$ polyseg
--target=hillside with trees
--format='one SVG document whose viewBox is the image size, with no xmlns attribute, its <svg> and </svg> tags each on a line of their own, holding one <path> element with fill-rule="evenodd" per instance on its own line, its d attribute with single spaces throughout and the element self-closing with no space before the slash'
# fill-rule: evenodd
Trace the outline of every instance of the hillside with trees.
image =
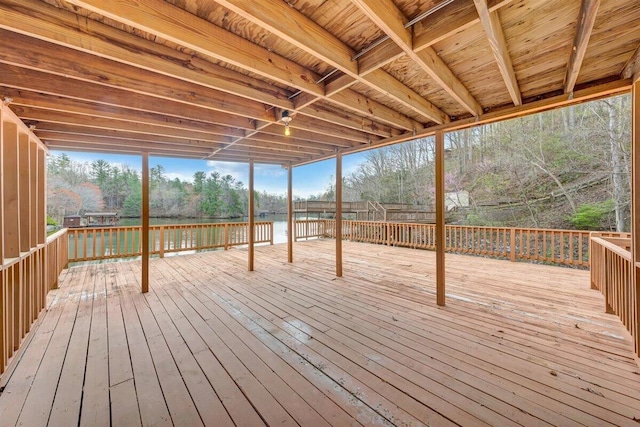
<svg viewBox="0 0 640 427">
<path fill-rule="evenodd" d="M 111 164 L 102 159 L 91 162 L 78 162 L 71 159 L 65 154 L 51 156 L 48 163 L 48 215 L 59 220 L 65 215 L 78 214 L 94 211 L 111 211 L 120 213 L 123 217 L 139 217 L 141 210 L 141 179 L 139 174 L 131 165 Z M 195 171 L 192 182 L 182 181 L 177 178 L 169 179 L 163 166 L 159 165 L 150 169 L 150 213 L 151 217 L 184 218 L 235 218 L 245 216 L 247 211 L 247 199 L 248 191 L 244 184 L 230 175 L 223 176 L 216 172 L 207 174 L 202 171 Z M 283 211 L 286 205 L 286 196 L 255 192 L 254 196 L 257 208 L 272 212 Z"/>
<path fill-rule="evenodd" d="M 620 96 L 447 134 L 445 144 L 446 156 L 446 192 L 469 192 L 470 206 L 451 213 L 452 220 L 460 224 L 546 228 L 564 228 L 628 230 L 630 218 L 630 96 Z M 434 138 L 426 138 L 366 152 L 365 162 L 354 172 L 344 177 L 344 201 L 367 200 L 408 203 L 434 208 Z M 334 188 L 330 187 L 320 198 L 332 199 Z"/>
</svg>

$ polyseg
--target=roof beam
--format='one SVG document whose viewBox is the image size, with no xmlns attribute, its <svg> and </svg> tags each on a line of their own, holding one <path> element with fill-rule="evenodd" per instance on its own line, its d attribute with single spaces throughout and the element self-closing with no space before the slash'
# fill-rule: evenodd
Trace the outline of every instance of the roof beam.
<svg viewBox="0 0 640 427">
<path fill-rule="evenodd" d="M 56 89 L 64 89 L 59 86 L 70 86 L 78 91 L 83 91 L 72 79 L 117 89 L 116 93 L 123 93 L 121 90 L 152 96 L 176 103 L 184 103 L 184 107 L 174 108 L 174 114 L 181 113 L 193 106 L 264 121 L 276 121 L 273 112 L 268 110 L 264 103 L 254 101 L 224 92 L 138 68 L 18 34 L 0 29 L 0 61 L 5 63 L 58 75 L 58 82 L 67 81 L 65 85 L 55 84 Z M 211 111 L 201 110 L 203 114 L 216 117 Z M 230 123 L 233 127 L 238 125 Z"/>
<path fill-rule="evenodd" d="M 148 112 L 101 104 L 90 101 L 79 100 L 0 86 L 0 95 L 12 98 L 12 105 L 19 105 L 38 108 L 43 110 L 43 115 L 48 111 L 52 113 L 57 112 L 70 113 L 87 116 L 98 116 L 129 122 L 171 128 L 178 130 L 199 132 L 218 139 L 233 137 L 240 137 L 245 135 L 245 130 L 231 127 L 223 127 L 218 125 L 192 120 L 179 118 Z"/>
<path fill-rule="evenodd" d="M 74 125 L 44 122 L 40 122 L 35 129 L 35 133 L 54 139 L 77 140 L 88 137 L 99 138 L 125 144 L 131 141 L 135 141 L 165 144 L 170 144 L 193 147 L 217 148 L 226 145 L 226 140 L 219 143 L 206 141 L 183 139 L 172 137 L 151 135 L 108 129 L 103 129 Z"/>
<path fill-rule="evenodd" d="M 326 152 L 335 150 L 335 145 L 326 143 L 324 144 L 319 143 L 308 140 L 296 134 L 301 133 L 295 130 L 292 135 L 287 137 L 282 135 L 282 133 L 276 134 L 273 133 L 257 132 L 250 137 L 246 137 L 243 141 L 249 140 L 256 141 L 260 141 L 271 144 L 287 146 L 302 147 Z M 352 146 L 356 144 L 349 144 L 347 147 Z"/>
<path fill-rule="evenodd" d="M 304 143 L 316 144 L 320 147 L 332 148 L 339 147 L 351 147 L 359 144 L 359 142 L 334 136 L 329 137 L 325 134 L 321 134 L 306 130 L 296 125 L 300 121 L 297 119 L 291 123 L 292 135 L 286 138 L 289 139 L 304 141 Z M 252 135 L 253 138 L 267 140 L 271 137 L 282 137 L 284 127 L 279 124 L 271 124 Z M 300 118 L 305 116 L 298 115 L 295 117 Z M 383 138 L 375 138 L 376 141 Z"/>
<path fill-rule="evenodd" d="M 625 65 L 621 74 L 622 78 L 631 78 L 634 82 L 640 78 L 640 47 L 639 45 L 629 60 Z"/>
<path fill-rule="evenodd" d="M 573 42 L 571 54 L 569 58 L 564 83 L 564 91 L 566 94 L 573 92 L 586 52 L 591 34 L 596 18 L 598 9 L 600 4 L 600 0 L 582 0 L 575 37 Z"/>
<path fill-rule="evenodd" d="M 498 67 L 514 104 L 517 106 L 522 105 L 522 98 L 517 79 L 515 74 L 505 38 L 497 11 L 490 12 L 487 0 L 474 0 L 475 5 L 482 25 Z"/>
<path fill-rule="evenodd" d="M 355 52 L 335 36 L 310 19 L 299 13 L 285 2 L 281 0 L 264 0 L 249 2 L 245 0 L 214 0 L 218 3 L 235 13 L 266 29 L 302 50 L 312 54 L 317 58 L 330 65 L 341 70 L 349 75 L 356 76 L 358 72 L 357 67 L 357 62 L 350 60 Z M 287 19 L 293 14 L 295 15 L 295 19 Z"/>
<path fill-rule="evenodd" d="M 334 151 L 335 150 L 324 148 L 325 149 L 312 148 L 311 146 L 302 144 L 295 144 L 290 141 L 284 141 L 282 140 L 278 142 L 271 141 L 267 142 L 261 140 L 253 137 L 248 137 L 234 144 L 234 147 L 268 148 L 276 149 L 301 155 L 309 155 L 326 154 Z"/>
<path fill-rule="evenodd" d="M 292 108 L 293 104 L 288 98 L 289 93 L 271 84 L 237 73 L 194 56 L 134 35 L 36 0 L 3 0 L 0 4 L 0 27 L 46 41 L 105 58 L 207 87 L 238 95 L 253 100 L 284 108 Z M 302 78 L 317 78 L 303 73 Z"/>
<path fill-rule="evenodd" d="M 24 121 L 35 121 L 37 127 L 39 122 L 45 122 L 84 126 L 105 129 L 120 130 L 137 133 L 144 133 L 159 136 L 164 136 L 192 140 L 230 143 L 229 139 L 223 136 L 210 134 L 193 130 L 183 129 L 137 122 L 121 120 L 110 118 L 108 114 L 103 114 L 100 116 L 93 116 L 68 112 L 54 111 L 28 106 L 23 106 L 12 104 L 11 109 Z"/>
<path fill-rule="evenodd" d="M 156 141 L 143 141 L 135 139 L 128 140 L 125 145 L 122 139 L 116 138 L 112 138 L 99 135 L 85 135 L 65 133 L 61 133 L 49 131 L 37 131 L 36 134 L 40 139 L 48 143 L 55 141 L 60 141 L 82 143 L 90 143 L 104 145 L 111 145 L 115 146 L 122 145 L 136 146 L 142 149 L 152 150 L 157 148 L 168 151 L 181 151 L 210 152 L 222 145 L 212 143 L 196 145 L 168 143 L 160 139 Z"/>
<path fill-rule="evenodd" d="M 127 145 L 122 144 L 114 145 L 87 141 L 87 142 L 68 141 L 62 140 L 51 140 L 45 142 L 48 148 L 52 150 L 74 151 L 108 153 L 131 154 L 138 154 L 144 151 L 147 151 L 154 155 L 161 155 L 171 157 L 202 158 L 208 154 L 210 150 L 201 149 L 197 150 L 189 149 L 173 149 L 165 147 L 156 146 L 149 148 L 145 145 L 139 145 L 135 144 Z"/>
<path fill-rule="evenodd" d="M 85 79 L 107 85 L 141 91 L 153 88 L 159 96 L 172 96 L 171 89 L 180 89 L 187 96 L 180 99 L 184 102 L 196 102 L 199 98 L 189 94 L 207 94 L 202 86 L 293 111 L 295 107 L 289 97 L 290 93 L 273 85 L 218 66 L 196 56 L 187 54 L 102 24 L 98 22 L 79 18 L 74 14 L 34 0 L 0 2 L 0 27 L 32 36 L 28 39 L 23 36 L 13 35 L 23 40 L 5 40 L 5 44 L 12 43 L 27 47 L 34 42 L 33 37 L 41 39 L 36 50 L 47 55 L 39 56 L 36 52 L 6 51 L 5 61 L 35 67 L 42 70 L 65 74 L 65 65 L 71 76 Z M 394 122 L 388 118 L 394 116 L 382 106 L 373 111 L 386 124 L 405 129 L 412 120 L 402 115 Z M 367 117 L 373 113 L 358 101 L 348 102 L 350 110 Z M 87 52 L 86 58 L 76 59 L 62 47 L 47 45 L 45 41 L 72 49 L 81 58 L 80 52 Z M 135 67 L 130 73 L 126 67 L 117 66 L 115 62 Z M 306 92 L 315 94 L 314 100 L 321 99 L 316 92 Z M 349 97 L 357 97 L 358 93 L 350 92 Z M 258 110 L 254 116 L 258 119 L 262 111 Z M 106 59 L 96 59 L 96 54 Z M 200 90 L 192 90 L 195 84 Z M 147 70 L 138 75 L 140 69 Z M 29 16 L 28 20 L 23 19 L 25 15 Z M 105 70 L 103 74 L 96 69 Z M 111 65 L 108 60 L 115 61 Z"/>
<path fill-rule="evenodd" d="M 401 132 L 387 126 L 377 123 L 365 118 L 353 116 L 346 112 L 335 111 L 330 108 L 333 106 L 323 106 L 319 103 L 315 103 L 302 109 L 295 116 L 296 118 L 302 114 L 307 115 L 315 119 L 321 119 L 331 123 L 335 123 L 354 130 L 363 131 L 377 136 L 388 137 L 392 135 L 400 134 Z"/>
<path fill-rule="evenodd" d="M 429 121 L 443 123 L 449 121 L 448 116 L 413 90 L 404 85 L 399 86 L 392 82 L 395 78 L 381 70 L 374 80 L 359 75 L 356 62 L 352 61 L 353 51 L 326 30 L 280 0 L 262 0 L 258 8 L 255 3 L 242 0 L 215 0 L 220 4 L 238 14 L 244 18 L 291 42 L 304 51 L 332 65 L 352 78 L 366 84 L 400 102 Z M 287 16 L 295 15 L 294 19 L 281 19 L 285 11 Z M 388 86 L 394 86 L 398 89 L 392 92 L 388 90 Z M 318 94 L 319 98 L 325 94 Z M 80 0 L 71 0 L 75 2 Z"/>
<path fill-rule="evenodd" d="M 53 141 L 47 146 L 53 150 L 106 153 L 121 154 L 141 154 L 143 150 L 135 146 L 120 145 L 116 146 L 104 145 L 88 143 L 82 143 L 59 141 Z M 150 150 L 145 150 L 154 156 L 177 158 L 203 159 L 208 157 L 209 153 L 205 152 L 179 151 L 175 151 L 158 148 Z M 256 163 L 281 165 L 284 161 L 281 157 L 265 154 L 252 153 L 251 157 Z M 214 160 L 233 162 L 247 162 L 246 154 L 240 153 L 229 153 L 222 156 L 216 156 Z M 299 157 L 297 161 L 303 161 Z"/>
<path fill-rule="evenodd" d="M 412 45 L 415 52 L 429 47 L 442 40 L 479 22 L 479 18 L 472 0 L 457 0 L 435 12 L 413 26 L 413 36 Z M 394 61 L 406 54 L 393 40 L 389 39 L 363 55 L 358 59 L 360 75 L 365 75 Z M 492 12 L 514 0 L 488 0 L 489 8 Z"/>
<path fill-rule="evenodd" d="M 413 51 L 412 38 L 412 30 L 404 27 L 406 19 L 392 0 L 352 0 L 367 16 L 391 38 L 396 44 L 440 86 L 469 112 L 476 116 L 482 114 L 482 107 L 469 92 L 432 48 L 428 47 L 417 52 Z"/>
<path fill-rule="evenodd" d="M 110 106 L 114 108 L 125 108 L 140 111 L 161 114 L 191 120 L 196 120 L 211 123 L 211 129 L 217 129 L 224 134 L 232 134 L 237 133 L 237 129 L 250 129 L 254 127 L 250 118 L 227 114 L 191 105 L 185 105 L 180 103 L 96 84 L 75 82 L 71 79 L 60 76 L 0 63 L 0 73 L 3 86 L 79 100 L 87 101 Z M 275 121 L 275 115 L 270 111 L 271 121 Z"/>
<path fill-rule="evenodd" d="M 336 126 L 324 121 L 320 121 L 310 116 L 306 116 L 302 114 L 297 114 L 292 122 L 290 126 L 292 130 L 303 129 L 303 130 L 323 134 L 326 141 L 331 141 L 332 137 L 349 140 L 358 143 L 368 143 L 369 141 L 382 139 L 377 136 L 368 134 L 352 129 Z"/>
<path fill-rule="evenodd" d="M 196 16 L 182 9 L 161 0 L 123 0 L 106 2 L 102 0 L 65 0 L 70 3 L 133 27 L 155 35 L 215 59 L 220 60 L 278 82 L 320 95 L 324 95 L 324 86 L 320 83 L 316 83 L 317 79 L 316 75 L 300 65 Z"/>
</svg>

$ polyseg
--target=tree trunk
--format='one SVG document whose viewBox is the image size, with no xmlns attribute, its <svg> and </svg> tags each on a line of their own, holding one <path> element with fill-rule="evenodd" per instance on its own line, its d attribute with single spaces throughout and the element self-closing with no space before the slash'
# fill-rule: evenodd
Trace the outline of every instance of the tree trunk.
<svg viewBox="0 0 640 427">
<path fill-rule="evenodd" d="M 620 146 L 620 142 L 618 136 L 618 112 L 616 106 L 616 100 L 604 104 L 608 106 L 609 124 L 608 128 L 610 151 L 610 163 L 612 174 L 613 198 L 614 202 L 616 231 L 621 232 L 625 230 L 624 207 L 625 192 L 623 174 L 623 154 Z"/>
</svg>

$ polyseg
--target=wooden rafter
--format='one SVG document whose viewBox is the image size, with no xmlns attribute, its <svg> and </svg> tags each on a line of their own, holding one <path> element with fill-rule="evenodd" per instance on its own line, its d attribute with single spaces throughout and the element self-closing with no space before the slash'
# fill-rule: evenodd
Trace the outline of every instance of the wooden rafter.
<svg viewBox="0 0 640 427">
<path fill-rule="evenodd" d="M 324 84 L 318 82 L 319 78 L 306 69 L 295 63 L 197 17 L 181 9 L 159 0 L 153 0 L 113 2 L 104 2 L 100 0 L 67 0 L 73 4 L 83 7 L 123 23 L 143 30 L 191 49 L 209 57 L 217 59 L 262 76 L 296 88 L 302 91 L 324 97 Z M 434 113 L 437 109 L 430 104 L 425 117 L 432 119 L 434 115 L 441 116 Z M 326 47 L 318 44 L 316 54 L 323 58 Z M 282 21 L 280 14 L 275 21 L 282 27 L 287 27 L 289 23 Z M 309 31 L 320 31 L 320 27 L 315 26 L 307 21 Z M 337 41 L 329 39 L 329 46 L 335 48 Z M 342 45 L 342 58 L 349 49 Z M 349 56 L 349 65 L 346 71 L 353 71 Z M 294 12 L 288 7 L 289 14 Z M 251 4 L 251 10 L 257 5 Z M 414 97 L 419 95 L 412 93 Z M 409 87 L 404 90 L 410 91 Z"/>
<path fill-rule="evenodd" d="M 624 78 L 630 78 L 636 81 L 640 78 L 640 47 L 639 45 L 633 54 L 627 63 L 626 63 L 621 75 Z"/>
<path fill-rule="evenodd" d="M 450 95 L 468 111 L 475 116 L 482 114 L 482 107 L 431 47 L 427 47 L 415 53 L 412 42 L 412 33 L 410 29 L 404 27 L 406 20 L 402 13 L 391 0 L 351 0 L 379 27 L 418 65 Z"/>
<path fill-rule="evenodd" d="M 353 53 L 349 48 L 324 29 L 316 25 L 302 14 L 290 8 L 284 3 L 278 0 L 266 0 L 260 3 L 263 7 L 257 8 L 251 3 L 241 0 L 215 0 L 219 3 L 252 22 L 276 34 L 281 35 L 301 49 L 319 58 L 328 59 L 326 62 L 334 66 L 354 80 L 359 81 L 387 95 L 421 115 L 427 120 L 442 123 L 448 121 L 447 115 L 411 89 L 404 85 L 395 83 L 396 79 L 380 69 L 375 78 L 363 77 L 358 74 L 356 63 L 351 60 Z M 287 14 L 295 16 L 291 21 L 281 19 L 283 6 L 287 8 Z M 292 26 L 289 22 L 296 22 L 297 26 Z M 396 88 L 392 91 L 388 88 L 392 86 Z M 308 31 L 304 34 L 301 29 Z"/>
<path fill-rule="evenodd" d="M 89 138 L 97 142 L 111 143 L 115 145 L 130 144 L 137 144 L 138 142 L 162 144 L 204 149 L 212 149 L 220 147 L 223 143 L 164 137 L 160 138 L 156 136 L 116 130 L 110 129 L 101 129 L 78 126 L 73 126 L 42 122 L 36 130 L 38 137 L 43 140 L 54 141 L 73 141 L 80 142 Z"/>
<path fill-rule="evenodd" d="M 129 0 L 105 2 L 101 0 L 66 0 L 70 3 L 165 39 L 217 60 L 221 60 L 269 79 L 294 87 L 322 95 L 324 91 L 322 83 L 316 83 L 318 77 L 305 68 L 262 47 L 212 24 L 166 2 L 159 0 Z"/>
<path fill-rule="evenodd" d="M 79 17 L 73 13 L 51 6 L 37 0 L 3 0 L 0 4 L 0 27 L 36 38 L 109 59 L 121 63 L 191 82 L 283 108 L 293 108 L 293 103 L 287 98 L 290 94 L 262 81 L 241 75 L 194 56 L 182 52 L 86 18 Z M 316 78 L 316 76 L 305 73 L 302 78 Z"/>
<path fill-rule="evenodd" d="M 32 92 L 20 91 L 0 86 L 0 93 L 9 95 L 12 99 L 12 106 L 22 106 L 40 110 L 45 118 L 45 114 L 68 113 L 81 116 L 91 116 L 107 118 L 132 123 L 132 126 L 155 126 L 161 128 L 174 128 L 177 134 L 180 131 L 191 132 L 220 140 L 230 140 L 230 137 L 238 137 L 246 135 L 243 129 L 223 127 L 213 124 L 161 115 L 156 113 L 133 110 L 86 101 L 59 97 Z"/>
<path fill-rule="evenodd" d="M 7 53 L 5 61 L 13 63 L 30 61 L 29 66 L 52 72 L 62 73 L 68 60 L 70 65 L 68 75 L 100 82 L 107 85 L 141 91 L 149 87 L 161 96 L 170 96 L 172 88 L 183 90 L 185 101 L 198 102 L 189 94 L 206 92 L 207 88 L 246 98 L 248 107 L 254 101 L 289 110 L 295 110 L 293 102 L 288 99 L 291 94 L 263 81 L 240 74 L 210 63 L 202 59 L 90 20 L 79 21 L 74 14 L 34 0 L 15 1 L 8 0 L 0 4 L 0 27 L 26 34 L 76 50 L 88 52 L 84 58 L 76 51 L 77 58 L 64 48 L 58 48 L 54 45 L 35 45 L 40 52 L 52 52 L 43 58 L 27 52 L 21 59 L 18 52 Z M 374 115 L 380 111 L 381 121 L 404 130 L 410 120 L 404 116 L 396 122 L 387 119 L 392 115 L 381 106 L 373 110 Z M 355 99 L 349 103 L 350 110 L 357 114 L 372 117 L 372 112 Z M 259 108 L 249 115 L 259 121 L 269 109 Z M 287 62 L 282 65 L 298 72 L 300 66 L 291 68 L 293 63 Z M 317 79 L 319 77 L 306 72 L 301 78 Z M 152 71 L 154 75 L 145 75 L 140 69 Z M 29 20 L 24 19 L 24 13 L 29 14 Z M 98 55 L 108 59 L 98 59 L 93 55 Z M 188 85 L 198 85 L 199 91 Z M 353 125 L 361 119 L 355 118 Z M 354 98 L 358 95 L 352 92 Z"/>
<path fill-rule="evenodd" d="M 575 85 L 581 69 L 595 21 L 600 3 L 600 0 L 582 0 L 580 11 L 578 19 L 576 32 L 570 56 L 568 62 L 564 83 L 564 92 L 569 93 L 573 92 Z"/>
<path fill-rule="evenodd" d="M 264 103 L 247 99 L 221 91 L 148 71 L 57 45 L 37 40 L 30 42 L 28 37 L 0 29 L 0 62 L 19 67 L 40 71 L 23 77 L 39 81 L 32 84 L 45 84 L 49 92 L 53 90 L 62 91 L 83 90 L 84 86 L 73 84 L 61 84 L 64 79 L 75 79 L 100 85 L 85 85 L 89 87 L 108 87 L 115 93 L 132 92 L 151 96 L 174 102 L 186 104 L 179 108 L 173 108 L 176 115 L 194 106 L 202 108 L 201 112 L 216 117 L 210 110 L 227 113 L 228 121 L 233 122 L 233 116 L 237 116 L 266 121 L 276 121 L 273 112 L 267 110 Z M 11 49 L 15 45 L 25 46 L 19 50 Z M 50 84 L 46 84 L 48 79 L 58 79 Z M 54 74 L 52 77 L 43 73 Z"/>
<path fill-rule="evenodd" d="M 46 109 L 28 106 L 23 106 L 15 104 L 11 104 L 11 109 L 24 120 L 32 122 L 48 122 L 91 127 L 102 129 L 124 130 L 130 132 L 151 134 L 152 135 L 174 137 L 184 139 L 218 142 L 229 142 L 228 137 L 191 129 L 156 124 L 152 124 L 114 118 L 107 114 L 101 113 L 100 116 L 95 116 L 70 112 Z"/>
<path fill-rule="evenodd" d="M 0 72 L 3 76 L 2 81 L 4 86 L 33 92 L 46 93 L 78 100 L 92 101 L 118 108 L 128 108 L 139 111 L 164 114 L 174 117 L 207 122 L 217 125 L 221 134 L 230 134 L 237 133 L 237 129 L 253 129 L 254 126 L 249 118 L 218 112 L 192 105 L 186 105 L 175 101 L 160 99 L 150 96 L 96 84 L 69 84 L 71 80 L 64 77 L 17 67 L 0 63 Z M 271 111 L 271 121 L 275 121 L 275 117 Z"/>
<path fill-rule="evenodd" d="M 507 44 L 502 28 L 497 11 L 490 12 L 487 0 L 474 0 L 475 5 L 482 25 L 490 45 L 498 67 L 514 104 L 518 106 L 522 104 L 522 98 L 518 83 L 513 67 Z"/>
<path fill-rule="evenodd" d="M 457 0 L 438 10 L 422 21 L 416 23 L 413 27 L 413 39 L 412 44 L 413 50 L 417 52 L 427 48 L 438 42 L 479 22 L 479 18 L 472 0 Z M 360 74 L 365 75 L 394 61 L 405 55 L 405 51 L 390 38 L 362 55 L 358 60 Z M 489 0 L 489 10 L 493 12 L 513 1 L 514 0 Z"/>
</svg>

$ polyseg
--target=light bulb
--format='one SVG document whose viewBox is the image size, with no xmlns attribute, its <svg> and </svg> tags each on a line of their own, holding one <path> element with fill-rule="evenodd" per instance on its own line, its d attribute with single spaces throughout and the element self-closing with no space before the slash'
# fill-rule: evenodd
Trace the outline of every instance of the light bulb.
<svg viewBox="0 0 640 427">
<path fill-rule="evenodd" d="M 284 132 L 285 136 L 290 136 L 291 133 L 290 130 L 288 123 L 286 126 L 285 124 L 285 130 Z"/>
</svg>

